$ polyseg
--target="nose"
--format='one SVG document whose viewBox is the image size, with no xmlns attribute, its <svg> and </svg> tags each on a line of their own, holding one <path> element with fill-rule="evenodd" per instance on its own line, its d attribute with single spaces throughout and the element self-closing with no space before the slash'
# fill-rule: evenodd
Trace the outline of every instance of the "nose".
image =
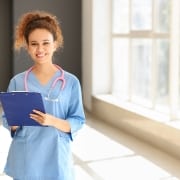
<svg viewBox="0 0 180 180">
<path fill-rule="evenodd" d="M 39 44 L 37 47 L 37 51 L 39 52 L 43 51 L 43 46 Z"/>
</svg>

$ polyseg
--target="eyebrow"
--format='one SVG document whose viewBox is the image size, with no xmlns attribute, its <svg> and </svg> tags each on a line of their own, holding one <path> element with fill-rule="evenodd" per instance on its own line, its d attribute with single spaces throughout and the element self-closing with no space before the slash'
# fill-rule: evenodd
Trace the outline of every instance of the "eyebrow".
<svg viewBox="0 0 180 180">
<path fill-rule="evenodd" d="M 51 40 L 44 40 L 41 42 L 51 42 Z M 36 42 L 37 44 L 37 41 L 33 40 L 29 42 L 33 43 Z"/>
</svg>

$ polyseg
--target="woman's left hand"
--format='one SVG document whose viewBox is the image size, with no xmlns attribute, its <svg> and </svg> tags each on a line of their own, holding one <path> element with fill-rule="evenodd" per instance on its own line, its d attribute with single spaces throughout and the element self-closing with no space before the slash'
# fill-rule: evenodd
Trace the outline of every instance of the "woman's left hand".
<svg viewBox="0 0 180 180">
<path fill-rule="evenodd" d="M 69 133 L 71 130 L 70 123 L 66 120 L 58 118 L 55 117 L 55 116 L 48 114 L 42 112 L 37 110 L 33 110 L 33 113 L 30 114 L 30 118 L 34 120 L 40 124 L 44 126 L 51 126 L 56 128 L 64 132 L 65 132 Z"/>
<path fill-rule="evenodd" d="M 49 114 L 47 114 L 37 110 L 34 110 L 32 111 L 35 112 L 30 114 L 30 118 L 34 120 L 40 124 L 44 126 L 53 126 L 53 124 L 54 116 L 53 116 Z"/>
</svg>

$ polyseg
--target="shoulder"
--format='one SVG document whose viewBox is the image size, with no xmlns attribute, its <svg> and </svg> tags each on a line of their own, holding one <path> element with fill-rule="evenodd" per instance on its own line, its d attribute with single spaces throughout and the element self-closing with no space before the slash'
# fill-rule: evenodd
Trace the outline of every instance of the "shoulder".
<svg viewBox="0 0 180 180">
<path fill-rule="evenodd" d="M 24 85 L 24 78 L 25 72 L 24 72 L 17 74 L 12 77 L 9 83 L 8 87 L 8 91 L 23 90 L 24 88 L 23 89 Z"/>
<path fill-rule="evenodd" d="M 64 70 L 64 75 L 66 80 L 68 81 L 77 82 L 79 83 L 79 80 L 76 75 L 73 74 L 69 72 L 65 71 Z"/>
<path fill-rule="evenodd" d="M 76 75 L 73 74 L 69 72 L 65 71 L 64 72 L 65 83 L 67 86 L 66 87 L 72 90 L 73 88 L 73 90 L 77 90 L 80 91 L 81 87 L 80 81 L 79 80 Z"/>
<path fill-rule="evenodd" d="M 11 78 L 11 81 L 16 81 L 24 78 L 25 74 L 25 70 L 24 72 L 19 73 L 15 75 Z"/>
</svg>

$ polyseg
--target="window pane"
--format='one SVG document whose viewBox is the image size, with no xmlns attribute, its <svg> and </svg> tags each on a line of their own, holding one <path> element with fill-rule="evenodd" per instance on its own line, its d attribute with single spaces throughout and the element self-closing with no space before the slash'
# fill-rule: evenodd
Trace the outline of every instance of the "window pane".
<svg viewBox="0 0 180 180">
<path fill-rule="evenodd" d="M 152 0 L 132 0 L 132 20 L 131 24 L 132 30 L 152 30 Z"/>
<path fill-rule="evenodd" d="M 127 0 L 113 0 L 113 3 L 112 8 L 113 6 L 112 13 L 113 13 L 112 16 L 113 20 L 112 18 L 113 26 L 112 24 L 113 31 L 112 29 L 113 33 L 128 33 L 129 31 L 129 1 Z"/>
<path fill-rule="evenodd" d="M 158 32 L 168 32 L 169 30 L 169 17 L 170 19 L 169 15 L 170 16 L 169 12 L 170 10 L 169 11 L 170 7 L 170 0 L 158 0 L 156 1 L 157 5 L 157 16 L 155 20 L 156 20 L 156 25 L 157 23 L 156 30 Z"/>
<path fill-rule="evenodd" d="M 146 106 L 150 106 L 151 94 L 151 88 L 152 80 L 151 76 L 152 58 L 152 40 L 150 39 L 136 39 L 132 40 L 132 73 L 131 75 L 132 79 L 131 83 L 132 95 L 132 100 L 136 102 Z M 149 104 L 144 104 L 147 103 Z"/>
<path fill-rule="evenodd" d="M 128 94 L 129 82 L 128 84 L 129 75 L 128 77 L 129 71 L 128 67 L 129 57 L 129 40 L 124 38 L 114 38 L 113 41 L 112 46 L 113 44 L 113 61 L 112 68 L 113 82 L 112 87 L 113 95 L 115 95 L 121 98 L 122 99 L 128 99 L 129 95 Z"/>
<path fill-rule="evenodd" d="M 156 108 L 160 110 L 160 111 L 167 112 L 168 108 L 167 110 L 169 104 L 168 104 L 169 86 L 169 42 L 168 40 L 164 40 L 158 39 L 157 42 L 157 85 L 156 94 L 157 92 L 156 99 Z"/>
</svg>

